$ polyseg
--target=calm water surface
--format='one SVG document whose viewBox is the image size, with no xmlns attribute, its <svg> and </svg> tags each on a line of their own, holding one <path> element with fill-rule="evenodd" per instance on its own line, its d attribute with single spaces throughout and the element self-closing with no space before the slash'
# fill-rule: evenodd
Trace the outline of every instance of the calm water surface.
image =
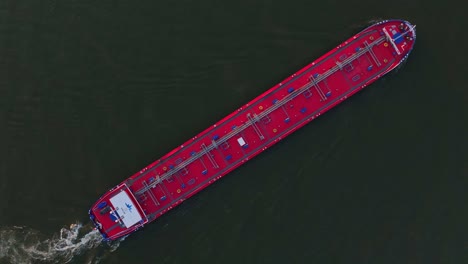
<svg viewBox="0 0 468 264">
<path fill-rule="evenodd" d="M 468 263 L 468 211 L 467 102 L 465 48 L 468 44 L 465 32 L 466 14 L 456 1 L 307 1 L 137 1 L 47 0 L 43 1 L 7 0 L 0 3 L 0 263 L 373 263 Z M 107 244 L 102 243 L 87 218 L 88 207 L 107 190 L 359 31 L 374 21 L 386 18 L 404 18 L 417 25 L 418 38 L 415 49 L 404 66 L 371 86 L 158 220 L 124 241 Z"/>
</svg>

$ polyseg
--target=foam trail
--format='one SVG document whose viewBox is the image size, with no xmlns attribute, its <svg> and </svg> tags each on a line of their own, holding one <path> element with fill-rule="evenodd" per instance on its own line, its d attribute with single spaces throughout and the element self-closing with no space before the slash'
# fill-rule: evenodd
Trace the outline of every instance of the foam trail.
<svg viewBox="0 0 468 264">
<path fill-rule="evenodd" d="M 54 234 L 51 238 L 46 238 L 37 231 L 26 227 L 10 227 L 0 228 L 0 264 L 7 260 L 7 263 L 34 263 L 38 262 L 53 263 L 68 263 L 76 256 L 78 256 L 85 252 L 95 248 L 102 244 L 102 238 L 98 231 L 88 227 L 83 227 L 81 223 L 71 224 L 69 228 L 62 228 L 58 234 Z M 119 246 L 119 242 L 109 245 L 112 252 Z M 89 263 L 95 262 L 94 256 Z"/>
</svg>

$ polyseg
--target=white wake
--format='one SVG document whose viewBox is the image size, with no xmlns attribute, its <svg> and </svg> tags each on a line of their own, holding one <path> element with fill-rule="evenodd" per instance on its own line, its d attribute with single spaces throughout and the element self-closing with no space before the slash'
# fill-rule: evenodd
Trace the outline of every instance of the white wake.
<svg viewBox="0 0 468 264">
<path fill-rule="evenodd" d="M 96 257 L 95 254 L 89 254 L 89 251 L 96 248 L 102 244 L 102 238 L 98 231 L 88 227 L 83 227 L 81 223 L 71 224 L 69 228 L 62 228 L 59 233 L 54 234 L 51 238 L 47 238 L 39 232 L 26 227 L 18 227 L 0 228 L 0 264 L 7 260 L 7 263 L 24 263 L 26 264 L 39 262 L 50 263 L 67 263 L 77 256 L 88 255 L 86 263 L 98 263 L 100 257 Z M 109 244 L 111 253 L 118 247 L 119 243 Z"/>
</svg>

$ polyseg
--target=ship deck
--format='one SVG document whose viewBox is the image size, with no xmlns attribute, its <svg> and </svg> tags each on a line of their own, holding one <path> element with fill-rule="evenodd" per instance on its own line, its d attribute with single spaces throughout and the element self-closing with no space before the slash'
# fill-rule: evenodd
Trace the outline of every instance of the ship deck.
<svg viewBox="0 0 468 264">
<path fill-rule="evenodd" d="M 174 150 L 128 179 L 125 183 L 141 208 L 145 221 L 152 221 L 181 202 L 199 191 L 304 125 L 311 121 L 397 66 L 405 56 L 406 52 L 395 53 L 402 50 L 401 44 L 395 49 L 393 41 L 389 44 L 388 37 L 382 26 L 372 26 L 358 34 L 291 76 Z M 115 229 L 117 224 L 100 222 Z"/>
</svg>

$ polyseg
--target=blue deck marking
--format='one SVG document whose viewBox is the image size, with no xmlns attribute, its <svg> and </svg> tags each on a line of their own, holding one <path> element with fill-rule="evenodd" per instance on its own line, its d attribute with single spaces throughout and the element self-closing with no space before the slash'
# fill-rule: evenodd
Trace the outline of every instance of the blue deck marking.
<svg viewBox="0 0 468 264">
<path fill-rule="evenodd" d="M 403 42 L 403 38 L 400 33 L 395 33 L 393 37 L 395 44 L 401 44 L 399 43 Z"/>
</svg>

